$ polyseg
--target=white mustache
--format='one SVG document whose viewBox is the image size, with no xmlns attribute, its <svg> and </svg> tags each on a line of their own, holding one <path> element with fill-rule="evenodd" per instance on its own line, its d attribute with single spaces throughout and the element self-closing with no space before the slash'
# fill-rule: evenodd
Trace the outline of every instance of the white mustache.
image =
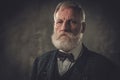
<svg viewBox="0 0 120 80">
<path fill-rule="evenodd" d="M 63 32 L 61 33 L 56 35 L 58 40 L 59 39 L 61 38 L 59 37 L 66 36 L 70 38 L 74 35 L 71 33 Z"/>
</svg>

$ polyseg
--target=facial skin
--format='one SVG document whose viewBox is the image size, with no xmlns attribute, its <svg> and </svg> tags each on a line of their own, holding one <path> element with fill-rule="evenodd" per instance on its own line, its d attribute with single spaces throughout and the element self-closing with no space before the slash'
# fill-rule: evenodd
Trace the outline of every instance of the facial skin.
<svg viewBox="0 0 120 80">
<path fill-rule="evenodd" d="M 80 15 L 74 12 L 75 11 L 71 8 L 63 8 L 61 9 L 56 13 L 54 25 L 54 31 L 59 34 L 61 32 L 66 32 L 71 33 L 75 35 L 77 35 L 78 34 L 80 30 L 81 25 L 80 21 L 81 23 L 80 19 Z"/>
<path fill-rule="evenodd" d="M 62 50 L 67 52 L 71 50 L 76 47 L 79 43 L 82 37 L 81 35 L 81 37 L 79 36 L 83 33 L 82 31 L 83 27 L 81 21 L 80 14 L 77 13 L 79 12 L 76 12 L 73 8 L 63 7 L 61 8 L 60 8 L 54 17 L 54 32 L 52 36 L 52 41 L 55 47 Z"/>
</svg>

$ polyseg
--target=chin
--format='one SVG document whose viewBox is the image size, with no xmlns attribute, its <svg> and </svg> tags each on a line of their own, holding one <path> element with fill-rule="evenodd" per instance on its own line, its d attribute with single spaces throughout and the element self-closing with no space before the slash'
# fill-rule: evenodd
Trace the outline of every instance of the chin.
<svg viewBox="0 0 120 80">
<path fill-rule="evenodd" d="M 52 36 L 52 42 L 53 44 L 57 49 L 62 50 L 67 52 L 71 50 L 78 45 L 76 41 L 77 40 L 72 40 L 69 38 L 65 36 L 63 36 L 57 40 L 57 39 L 54 38 L 54 36 Z"/>
<path fill-rule="evenodd" d="M 78 46 L 81 41 L 82 37 L 82 34 L 77 34 L 79 35 L 75 36 L 72 34 L 68 34 L 64 35 L 66 34 L 60 35 L 58 35 L 54 33 L 53 34 L 51 37 L 53 45 L 58 49 L 65 51 L 69 51 Z"/>
</svg>

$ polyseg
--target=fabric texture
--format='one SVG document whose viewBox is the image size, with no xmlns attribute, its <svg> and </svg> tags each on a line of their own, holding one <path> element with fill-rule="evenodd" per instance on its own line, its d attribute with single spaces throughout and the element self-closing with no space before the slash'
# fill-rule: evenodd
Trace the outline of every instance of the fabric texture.
<svg viewBox="0 0 120 80">
<path fill-rule="evenodd" d="M 78 58 L 72 67 L 62 75 L 60 75 L 58 69 L 57 58 L 58 50 L 54 50 L 47 53 L 45 53 L 41 56 L 36 58 L 33 65 L 33 68 L 31 76 L 31 80 L 120 80 L 119 76 L 120 74 L 118 67 L 115 65 L 113 63 L 103 56 L 89 50 L 85 47 L 83 47 L 83 54 L 79 57 Z"/>
</svg>

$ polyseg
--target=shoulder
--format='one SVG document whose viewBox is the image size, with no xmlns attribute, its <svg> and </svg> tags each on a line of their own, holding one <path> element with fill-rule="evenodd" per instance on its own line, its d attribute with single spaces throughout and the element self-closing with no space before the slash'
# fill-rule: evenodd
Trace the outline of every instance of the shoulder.
<svg viewBox="0 0 120 80">
<path fill-rule="evenodd" d="M 84 47 L 84 55 L 85 53 L 87 57 L 87 61 L 88 65 L 90 65 L 100 68 L 100 67 L 103 68 L 108 68 L 106 69 L 110 68 L 113 68 L 117 66 L 111 59 L 106 56 L 99 53 L 97 53 L 88 49 L 89 48 Z"/>
<path fill-rule="evenodd" d="M 89 72 L 92 74 L 92 72 L 96 75 L 104 75 L 102 76 L 107 75 L 109 75 L 106 77 L 110 78 L 107 80 L 119 80 L 120 79 L 118 75 L 120 74 L 120 70 L 118 65 L 115 64 L 112 60 L 105 56 L 100 54 L 101 53 L 97 53 L 93 51 L 86 49 L 87 57 L 88 55 L 87 60 L 87 65 L 86 65 Z"/>
<path fill-rule="evenodd" d="M 57 50 L 54 50 L 46 52 L 36 58 L 42 58 L 49 57 L 53 55 L 57 52 Z"/>
<path fill-rule="evenodd" d="M 57 52 L 57 50 L 52 50 L 50 51 L 49 51 L 45 53 L 44 53 L 41 55 L 35 58 L 34 63 L 39 63 L 37 64 L 43 63 L 47 63 L 45 62 L 50 61 L 50 59 L 54 58 Z"/>
<path fill-rule="evenodd" d="M 112 61 L 107 57 L 99 53 L 93 52 L 95 51 L 89 50 L 89 49 L 85 47 L 84 52 L 86 55 L 89 61 L 92 61 L 94 64 L 94 62 L 100 64 L 112 63 Z"/>
<path fill-rule="evenodd" d="M 112 72 L 112 71 L 115 72 L 118 70 L 119 72 L 119 66 L 116 64 L 109 58 L 99 53 L 97 53 L 93 51 L 87 49 L 88 54 L 87 52 L 88 57 L 88 61 L 87 59 L 88 64 L 92 65 L 92 67 L 100 70 L 104 70 L 104 71 L 108 70 L 109 73 L 109 71 Z"/>
<path fill-rule="evenodd" d="M 47 64 L 52 62 L 50 61 L 55 58 L 55 55 L 57 50 L 53 50 L 51 51 L 47 51 L 49 52 L 44 53 L 41 55 L 35 58 L 34 62 L 33 63 L 33 70 L 36 70 L 41 71 L 44 67 L 45 69 L 45 66 L 49 65 Z"/>
<path fill-rule="evenodd" d="M 87 51 L 88 53 L 88 58 L 90 58 L 92 60 L 102 62 L 102 63 L 107 62 L 111 62 L 107 57 L 99 53 L 94 52 L 94 51 L 89 50 Z"/>
</svg>

